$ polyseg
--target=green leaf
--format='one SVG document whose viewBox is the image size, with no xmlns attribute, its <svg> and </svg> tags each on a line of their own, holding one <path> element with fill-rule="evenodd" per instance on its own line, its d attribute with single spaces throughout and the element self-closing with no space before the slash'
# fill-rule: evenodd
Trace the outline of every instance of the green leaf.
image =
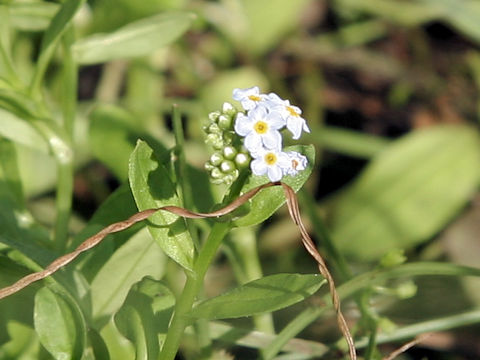
<svg viewBox="0 0 480 360">
<path fill-rule="evenodd" d="M 148 146 L 146 142 L 139 140 L 135 149 L 130 157 L 129 170 L 129 178 L 132 191 L 139 210 L 144 210 L 169 205 L 180 206 L 179 200 L 177 196 L 174 184 L 171 182 L 168 171 L 160 164 L 156 160 L 152 149 Z M 186 225 L 184 220 L 178 216 L 164 211 L 159 211 L 149 218 L 149 224 L 148 229 L 155 240 L 166 254 L 186 269 L 192 269 L 194 250 L 193 242 L 187 230 Z"/>
<path fill-rule="evenodd" d="M 81 358 L 82 350 L 76 344 L 78 335 L 76 329 L 74 318 L 71 310 L 65 300 L 45 287 L 38 291 L 35 297 L 34 318 L 34 325 L 40 341 L 47 351 L 56 359 L 60 360 L 77 358 Z"/>
<path fill-rule="evenodd" d="M 29 147 L 37 151 L 47 154 L 48 152 L 48 146 L 46 142 L 29 123 L 10 112 L 0 108 L 0 135 L 15 142 Z"/>
<path fill-rule="evenodd" d="M 250 200 L 250 209 L 249 213 L 234 222 L 234 226 L 248 226 L 257 224 L 262 222 L 271 216 L 286 201 L 282 187 L 278 186 L 263 190 Z M 313 146 L 298 145 L 285 148 L 284 151 L 296 151 L 306 156 L 308 160 L 308 165 L 306 169 L 300 172 L 295 176 L 285 176 L 281 181 L 292 187 L 294 191 L 298 191 L 308 179 L 312 171 L 315 160 L 315 150 Z M 244 193 L 256 187 L 269 182 L 268 176 L 261 176 L 251 175 L 241 192 Z"/>
<path fill-rule="evenodd" d="M 160 277 L 164 274 L 165 261 L 165 257 L 161 250 L 149 235 L 145 227 L 137 233 L 128 241 L 116 251 L 108 261 L 100 270 L 92 282 L 91 286 L 92 310 L 93 316 L 99 323 L 103 323 L 114 313 L 118 310 L 125 299 L 131 286 L 145 276 L 148 275 L 156 277 Z"/>
<path fill-rule="evenodd" d="M 465 126 L 438 126 L 409 134 L 394 142 L 383 152 L 376 156 L 361 175 L 340 199 L 333 209 L 333 236 L 341 249 L 350 256 L 363 260 L 377 259 L 388 251 L 395 248 L 409 248 L 425 241 L 442 229 L 469 200 L 477 190 L 480 179 L 480 139 L 476 129 Z"/>
<path fill-rule="evenodd" d="M 72 20 L 74 16 L 79 9 L 83 4 L 86 0 L 66 0 L 62 5 L 58 11 L 53 18 L 42 39 L 41 47 L 40 52 L 47 52 L 51 51 L 51 48 L 55 46 L 56 43 Z"/>
<path fill-rule="evenodd" d="M 41 31 L 47 28 L 52 18 L 58 10 L 59 6 L 58 4 L 45 2 L 31 2 L 25 3 L 19 2 L 15 2 L 9 6 L 12 26 L 21 31 Z"/>
<path fill-rule="evenodd" d="M 101 205 L 80 233 L 76 235 L 69 249 L 71 251 L 77 247 L 83 241 L 97 233 L 112 223 L 122 221 L 137 213 L 137 208 L 128 184 L 123 184 L 112 193 Z M 107 239 L 95 247 L 95 251 L 92 251 L 82 256 L 81 270 L 86 279 L 91 282 L 100 269 L 108 260 L 114 252 L 117 247 L 124 243 L 129 239 L 141 228 L 147 226 L 143 223 L 140 223 L 113 235 L 114 239 Z"/>
<path fill-rule="evenodd" d="M 193 308 L 191 315 L 196 318 L 217 319 L 235 318 L 241 317 L 278 310 L 299 302 L 310 296 L 318 290 L 325 281 L 320 275 L 314 274 L 305 275 L 299 274 L 277 274 L 268 276 L 247 283 L 216 297 L 206 300 L 200 303 Z"/>
<path fill-rule="evenodd" d="M 114 317 L 115 325 L 122 334 L 134 344 L 136 351 L 136 360 L 157 359 L 159 348 L 158 333 L 165 333 L 168 329 L 168 325 L 175 301 L 175 297 L 163 283 L 147 277 L 132 287 L 123 305 Z"/>
<path fill-rule="evenodd" d="M 81 64 L 92 64 L 105 62 L 116 59 L 136 57 L 147 55 L 158 49 L 171 43 L 184 33 L 190 26 L 194 18 L 193 13 L 181 12 L 167 12 L 161 14 L 133 22 L 112 33 L 106 34 L 97 34 L 77 41 L 73 46 L 74 57 Z"/>
</svg>

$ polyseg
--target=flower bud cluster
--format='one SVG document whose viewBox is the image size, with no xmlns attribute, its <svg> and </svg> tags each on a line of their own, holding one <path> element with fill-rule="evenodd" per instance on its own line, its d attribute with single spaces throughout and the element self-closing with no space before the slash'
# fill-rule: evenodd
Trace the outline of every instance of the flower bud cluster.
<svg viewBox="0 0 480 360">
<path fill-rule="evenodd" d="M 216 111 L 209 114 L 209 124 L 204 127 L 204 130 L 207 135 L 206 143 L 212 146 L 214 152 L 205 165 L 205 169 L 209 171 L 212 183 L 217 184 L 224 183 L 228 185 L 232 183 L 239 176 L 239 170 L 248 166 L 251 159 L 248 153 L 242 145 L 233 129 L 233 123 L 238 111 L 229 103 L 224 103 L 221 111 Z"/>
</svg>

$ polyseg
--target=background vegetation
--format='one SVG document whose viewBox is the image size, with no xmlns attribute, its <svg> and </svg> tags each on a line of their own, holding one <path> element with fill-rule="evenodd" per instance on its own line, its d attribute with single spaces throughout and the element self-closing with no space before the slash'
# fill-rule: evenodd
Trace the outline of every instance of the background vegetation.
<svg viewBox="0 0 480 360">
<path fill-rule="evenodd" d="M 100 0 L 63 2 L 0 0 L 0 283 L 2 287 L 43 266 L 112 222 L 123 220 L 138 210 L 129 187 L 129 160 L 139 138 L 149 143 L 167 167 L 179 156 L 171 105 L 177 104 L 185 135 L 181 151 L 188 165 L 186 181 L 193 191 L 191 207 L 206 212 L 221 200 L 226 188 L 209 184 L 203 165 L 210 155 L 202 133 L 208 114 L 230 100 L 232 89 L 258 85 L 264 93 L 273 92 L 301 107 L 312 131 L 301 139 L 316 146 L 316 162 L 312 175 L 299 194 L 303 216 L 335 276 L 345 312 L 361 353 L 367 358 L 379 358 L 420 333 L 434 332 L 414 349 L 400 356 L 404 359 L 480 359 L 478 256 L 480 252 L 478 190 L 480 179 L 480 98 L 480 2 L 471 0 L 217 0 Z M 157 309 L 171 309 L 173 296 L 183 288 L 183 271 L 154 244 L 144 225 L 113 236 L 52 279 L 0 301 L 0 359 L 60 359 L 66 351 L 71 358 L 139 359 L 138 339 L 122 327 L 122 315 L 115 324 L 111 320 L 137 293 L 148 294 L 148 281 L 131 287 L 147 275 L 164 283 L 156 291 L 170 294 Z M 242 318 L 230 323 L 213 323 L 210 332 L 215 348 L 223 346 L 238 359 L 256 358 L 265 343 L 274 342 L 263 358 L 282 358 L 275 347 L 296 336 L 304 342 L 287 344 L 285 359 L 340 358 L 344 349 L 331 311 L 321 311 L 326 287 L 306 301 L 273 314 L 274 327 L 284 338 L 272 337 L 273 320 Z M 206 278 L 204 296 L 210 297 L 253 279 L 277 273 L 317 273 L 316 267 L 299 243 L 299 233 L 283 207 L 273 217 L 258 226 L 237 228 L 229 234 Z M 77 322 L 73 301 L 54 297 L 56 282 L 73 284 L 77 293 L 87 292 L 91 301 L 87 336 L 66 320 Z M 190 333 L 183 346 L 183 358 L 199 359 L 197 339 Z M 193 225 L 202 239 L 212 225 L 202 219 Z M 56 319 L 51 315 L 68 311 L 73 315 Z M 229 354 L 217 352 L 218 359 L 228 359 Z M 249 333 L 254 327 L 264 332 Z M 167 329 L 154 330 L 163 335 Z"/>
</svg>

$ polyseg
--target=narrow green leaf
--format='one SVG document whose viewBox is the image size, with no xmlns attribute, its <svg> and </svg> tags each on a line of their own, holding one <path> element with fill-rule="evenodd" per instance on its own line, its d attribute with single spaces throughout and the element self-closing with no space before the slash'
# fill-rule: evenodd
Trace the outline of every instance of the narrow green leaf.
<svg viewBox="0 0 480 360">
<path fill-rule="evenodd" d="M 149 235 L 145 227 L 118 249 L 108 261 L 100 270 L 92 282 L 91 287 L 92 309 L 93 317 L 100 323 L 106 321 L 114 312 L 118 310 L 125 299 L 131 286 L 142 278 L 147 275 L 158 277 L 163 275 L 165 264 L 165 257 L 161 250 Z"/>
<path fill-rule="evenodd" d="M 169 205 L 173 205 L 180 206 L 175 187 L 171 181 L 167 170 L 160 164 L 156 160 L 152 149 L 148 146 L 146 142 L 139 140 L 135 149 L 130 157 L 129 170 L 129 178 L 132 191 L 139 210 L 144 210 Z M 152 236 L 166 254 L 186 269 L 192 269 L 194 249 L 192 240 L 186 228 L 185 220 L 178 216 L 164 211 L 160 211 L 151 216 L 148 228 Z"/>
<path fill-rule="evenodd" d="M 34 95 L 39 91 L 41 81 L 59 40 L 62 35 L 73 19 L 73 17 L 86 0 L 66 0 L 62 5 L 51 21 L 42 39 L 39 57 L 37 63 L 34 75 L 31 84 L 31 90 Z"/>
<path fill-rule="evenodd" d="M 50 48 L 53 47 L 65 30 L 73 18 L 76 13 L 86 0 L 68 0 L 63 3 L 58 11 L 53 18 L 42 39 L 41 47 L 40 51 L 43 52 L 49 51 Z"/>
<path fill-rule="evenodd" d="M 73 315 L 71 310 L 65 301 L 61 297 L 45 287 L 38 291 L 35 297 L 34 318 L 34 323 L 35 329 L 43 346 L 55 359 L 60 360 L 81 358 L 81 352 L 76 351 L 77 334 Z"/>
<path fill-rule="evenodd" d="M 476 129 L 465 126 L 439 126 L 414 132 L 394 142 L 374 159 L 352 186 L 348 189 L 335 206 L 333 213 L 333 237 L 344 252 L 358 259 L 367 260 L 376 259 L 389 250 L 395 248 L 409 248 L 427 240 L 445 226 L 471 198 L 477 190 L 480 179 L 480 138 Z"/>
<path fill-rule="evenodd" d="M 48 152 L 48 146 L 46 142 L 35 130 L 29 123 L 10 112 L 0 108 L 0 135 L 15 142 L 29 147 L 37 151 L 47 154 Z"/>
<path fill-rule="evenodd" d="M 204 301 L 195 306 L 191 314 L 195 318 L 221 319 L 242 317 L 281 309 L 301 301 L 310 296 L 318 290 L 325 281 L 320 275 L 284 274 L 278 274 L 267 276 L 247 283 L 216 297 Z"/>
<path fill-rule="evenodd" d="M 249 201 L 250 209 L 249 213 L 234 222 L 234 226 L 248 226 L 257 224 L 262 222 L 271 216 L 286 201 L 282 187 L 274 187 L 263 190 Z M 315 151 L 313 146 L 307 146 L 299 145 L 285 148 L 285 151 L 296 151 L 306 156 L 308 160 L 308 165 L 306 169 L 300 172 L 295 176 L 286 176 L 281 180 L 297 191 L 300 189 L 310 176 L 314 165 Z M 242 189 L 242 194 L 258 186 L 269 182 L 268 176 L 261 176 L 251 175 L 244 187 Z"/>
<path fill-rule="evenodd" d="M 133 22 L 112 33 L 106 34 L 96 34 L 78 41 L 74 44 L 73 49 L 76 60 L 81 64 L 90 64 L 106 62 L 116 59 L 135 57 L 147 55 L 158 49 L 171 43 L 184 33 L 190 26 L 194 18 L 193 13 L 181 12 L 168 12 Z"/>
</svg>

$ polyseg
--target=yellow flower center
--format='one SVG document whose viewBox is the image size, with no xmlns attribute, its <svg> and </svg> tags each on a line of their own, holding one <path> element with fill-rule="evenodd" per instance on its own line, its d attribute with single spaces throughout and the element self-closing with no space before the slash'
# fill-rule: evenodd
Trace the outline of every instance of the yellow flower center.
<svg viewBox="0 0 480 360">
<path fill-rule="evenodd" d="M 262 121 L 257 121 L 254 126 L 254 130 L 259 134 L 265 134 L 268 130 L 268 125 L 266 122 Z"/>
<path fill-rule="evenodd" d="M 300 114 L 294 110 L 291 106 L 286 106 L 287 111 L 289 112 L 291 116 L 298 117 L 300 116 Z"/>
<path fill-rule="evenodd" d="M 271 153 L 267 153 L 264 157 L 265 163 L 268 165 L 272 165 L 276 163 L 277 161 L 277 156 L 273 153 L 269 152 Z"/>
<path fill-rule="evenodd" d="M 256 101 L 257 102 L 261 100 L 261 98 L 259 96 L 255 95 L 249 95 L 248 98 L 253 101 Z"/>
</svg>

